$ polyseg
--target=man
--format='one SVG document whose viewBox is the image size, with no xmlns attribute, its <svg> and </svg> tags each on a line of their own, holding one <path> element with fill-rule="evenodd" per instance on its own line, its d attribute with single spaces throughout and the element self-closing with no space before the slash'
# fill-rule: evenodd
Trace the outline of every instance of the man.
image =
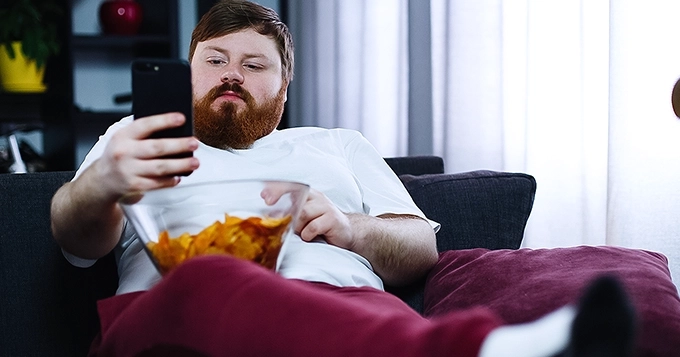
<svg viewBox="0 0 680 357">
<path fill-rule="evenodd" d="M 200 21 L 193 33 L 189 57 L 192 70 L 196 138 L 148 139 L 152 132 L 181 125 L 186 118 L 173 112 L 134 120 L 130 116 L 113 125 L 90 152 L 73 180 L 56 192 L 52 206 L 52 227 L 55 238 L 72 264 L 85 266 L 114 250 L 118 253 L 120 282 L 117 296 L 99 303 L 102 337 L 93 347 L 97 355 L 160 355 L 180 351 L 189 355 L 387 355 L 424 356 L 429 355 L 498 356 L 499 347 L 506 351 L 506 340 L 535 340 L 538 332 L 551 331 L 539 356 L 554 355 L 567 347 L 575 311 L 568 307 L 531 326 L 518 329 L 499 327 L 501 322 L 487 310 L 464 311 L 433 322 L 422 318 L 397 299 L 383 291 L 383 282 L 402 286 L 424 275 L 436 262 L 435 232 L 439 225 L 426 219 L 376 150 L 356 131 L 313 128 L 275 129 L 281 117 L 293 71 L 293 44 L 288 30 L 273 11 L 244 0 L 219 1 Z M 309 183 L 312 189 L 295 230 L 300 239 L 292 239 L 277 274 L 240 260 L 224 257 L 195 258 L 179 267 L 161 280 L 116 202 L 128 193 L 197 182 L 251 177 L 294 180 Z M 595 296 L 619 296 L 615 285 L 596 288 Z M 168 154 L 194 152 L 191 158 L 167 158 Z M 194 171 L 190 176 L 179 179 L 179 173 Z"/>
</svg>

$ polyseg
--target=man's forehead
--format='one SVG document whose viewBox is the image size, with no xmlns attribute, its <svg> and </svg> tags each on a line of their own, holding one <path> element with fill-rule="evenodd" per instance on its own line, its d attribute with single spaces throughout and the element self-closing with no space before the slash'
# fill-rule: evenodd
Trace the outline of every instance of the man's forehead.
<svg viewBox="0 0 680 357">
<path fill-rule="evenodd" d="M 240 31 L 209 39 L 198 43 L 199 46 L 205 49 L 220 49 L 226 51 L 235 51 L 256 53 L 262 55 L 278 54 L 278 47 L 276 41 L 270 37 L 259 33 L 251 29 L 249 29 Z"/>
</svg>

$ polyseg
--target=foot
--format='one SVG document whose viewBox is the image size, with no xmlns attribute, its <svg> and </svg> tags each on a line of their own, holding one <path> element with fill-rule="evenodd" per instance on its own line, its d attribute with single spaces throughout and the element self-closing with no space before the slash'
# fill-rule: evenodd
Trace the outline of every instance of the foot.
<svg viewBox="0 0 680 357">
<path fill-rule="evenodd" d="M 615 277 L 605 276 L 597 279 L 590 285 L 581 299 L 576 316 L 571 329 L 571 339 L 567 350 L 555 357 L 629 357 L 633 355 L 633 347 L 635 331 L 635 316 L 634 309 L 620 283 Z"/>
</svg>

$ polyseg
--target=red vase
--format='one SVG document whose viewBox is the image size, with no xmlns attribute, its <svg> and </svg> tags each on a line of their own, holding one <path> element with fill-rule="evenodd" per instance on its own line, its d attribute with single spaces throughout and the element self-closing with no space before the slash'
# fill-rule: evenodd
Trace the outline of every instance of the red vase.
<svg viewBox="0 0 680 357">
<path fill-rule="evenodd" d="M 142 21 L 142 8 L 135 0 L 106 0 L 99 6 L 99 18 L 103 33 L 111 35 L 133 35 L 137 33 Z"/>
</svg>

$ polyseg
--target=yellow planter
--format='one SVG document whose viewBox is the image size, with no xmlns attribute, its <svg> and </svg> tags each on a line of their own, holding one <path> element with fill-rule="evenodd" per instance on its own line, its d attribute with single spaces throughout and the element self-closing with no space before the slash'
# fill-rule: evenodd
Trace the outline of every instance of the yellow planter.
<svg viewBox="0 0 680 357">
<path fill-rule="evenodd" d="M 15 59 L 10 59 L 4 44 L 0 48 L 0 83 L 5 91 L 9 92 L 32 93 L 39 93 L 46 91 L 46 86 L 42 83 L 45 70 L 45 66 L 39 69 L 36 66 L 35 61 L 25 58 L 21 50 L 21 44 L 19 41 L 11 43 L 15 53 Z"/>
</svg>

